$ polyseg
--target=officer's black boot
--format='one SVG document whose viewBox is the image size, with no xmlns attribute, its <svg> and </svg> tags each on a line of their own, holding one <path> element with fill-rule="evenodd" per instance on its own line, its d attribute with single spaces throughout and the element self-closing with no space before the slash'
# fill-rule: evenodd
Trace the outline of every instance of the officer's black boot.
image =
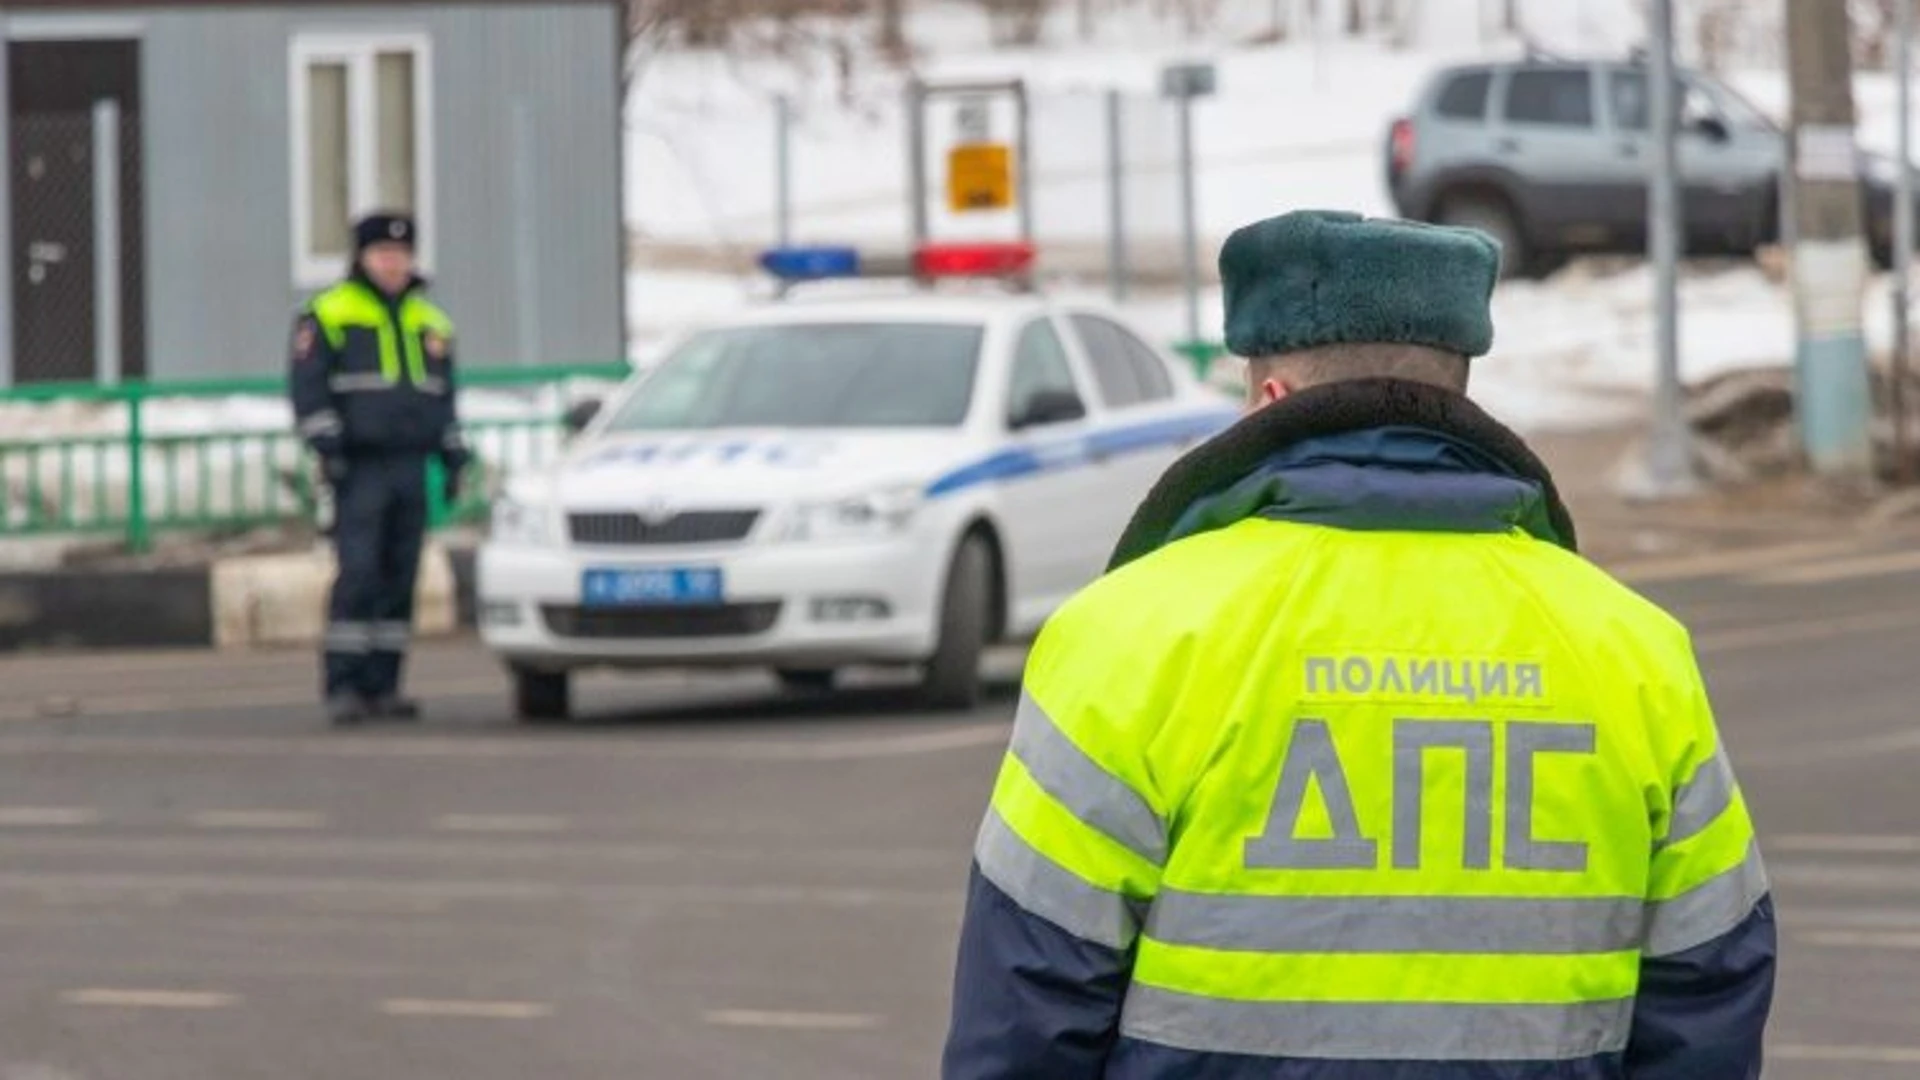
<svg viewBox="0 0 1920 1080">
<path fill-rule="evenodd" d="M 368 704 L 368 710 L 372 717 L 385 720 L 408 721 L 420 720 L 423 711 L 417 701 L 397 695 L 385 695 L 372 699 Z"/>
<path fill-rule="evenodd" d="M 358 726 L 367 721 L 370 715 L 367 703 L 357 695 L 337 695 L 328 699 L 326 708 L 329 722 L 333 727 L 341 728 Z"/>
</svg>

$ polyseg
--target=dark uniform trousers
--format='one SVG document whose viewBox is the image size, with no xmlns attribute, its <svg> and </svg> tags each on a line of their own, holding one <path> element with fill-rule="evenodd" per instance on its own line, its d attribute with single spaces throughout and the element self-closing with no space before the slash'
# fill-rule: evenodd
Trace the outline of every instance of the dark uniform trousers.
<svg viewBox="0 0 1920 1080">
<path fill-rule="evenodd" d="M 412 625 L 416 582 L 428 515 L 425 456 L 405 453 L 349 457 L 344 477 L 336 484 L 333 540 L 339 569 L 331 593 L 324 663 L 324 693 L 329 698 L 356 695 L 373 699 L 397 695 Z"/>
</svg>

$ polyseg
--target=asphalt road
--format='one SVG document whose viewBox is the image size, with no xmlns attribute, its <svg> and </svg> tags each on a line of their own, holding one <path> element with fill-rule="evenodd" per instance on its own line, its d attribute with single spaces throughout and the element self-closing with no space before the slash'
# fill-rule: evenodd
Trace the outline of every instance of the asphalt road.
<svg viewBox="0 0 1920 1080">
<path fill-rule="evenodd" d="M 922 717 L 884 683 L 823 699 L 783 698 L 759 676 L 593 681 L 584 692 L 588 720 L 563 730 L 518 730 L 504 716 L 502 681 L 475 649 L 454 644 L 425 651 L 415 673 L 435 712 L 423 727 L 329 734 L 311 711 L 312 663 L 306 654 L 43 657 L 0 661 L 0 666 L 0 1080 L 188 1080 L 334 1078 L 908 1078 L 934 1075 L 967 853 L 1012 711 L 1012 682 L 973 716 Z M 1636 580 L 1693 624 L 1721 719 L 1760 822 L 1780 903 L 1786 952 L 1768 1076 L 1817 1080 L 1920 1077 L 1920 549 L 1890 538 L 1871 548 L 1816 543 L 1634 567 Z"/>
</svg>

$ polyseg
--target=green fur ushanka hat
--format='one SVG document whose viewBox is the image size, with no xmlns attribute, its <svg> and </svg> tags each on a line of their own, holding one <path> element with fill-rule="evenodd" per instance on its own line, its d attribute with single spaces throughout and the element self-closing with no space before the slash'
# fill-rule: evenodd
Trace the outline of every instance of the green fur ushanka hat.
<svg viewBox="0 0 1920 1080">
<path fill-rule="evenodd" d="M 1225 343 L 1231 353 L 1253 359 L 1339 343 L 1393 343 L 1422 345 L 1475 358 L 1490 351 L 1493 335 L 1489 304 L 1501 261 L 1499 244 L 1479 231 L 1325 211 L 1300 211 L 1258 222 L 1233 232 L 1220 252 L 1219 265 L 1225 295 Z"/>
</svg>

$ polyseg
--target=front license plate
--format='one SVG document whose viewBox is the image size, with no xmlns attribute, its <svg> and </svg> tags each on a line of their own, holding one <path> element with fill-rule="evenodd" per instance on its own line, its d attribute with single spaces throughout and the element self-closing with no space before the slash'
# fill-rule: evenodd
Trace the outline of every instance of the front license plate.
<svg viewBox="0 0 1920 1080">
<path fill-rule="evenodd" d="M 723 601 L 723 576 L 719 568 L 651 568 L 647 569 L 589 569 L 583 574 L 583 606 L 600 607 L 658 605 L 717 605 Z"/>
</svg>

